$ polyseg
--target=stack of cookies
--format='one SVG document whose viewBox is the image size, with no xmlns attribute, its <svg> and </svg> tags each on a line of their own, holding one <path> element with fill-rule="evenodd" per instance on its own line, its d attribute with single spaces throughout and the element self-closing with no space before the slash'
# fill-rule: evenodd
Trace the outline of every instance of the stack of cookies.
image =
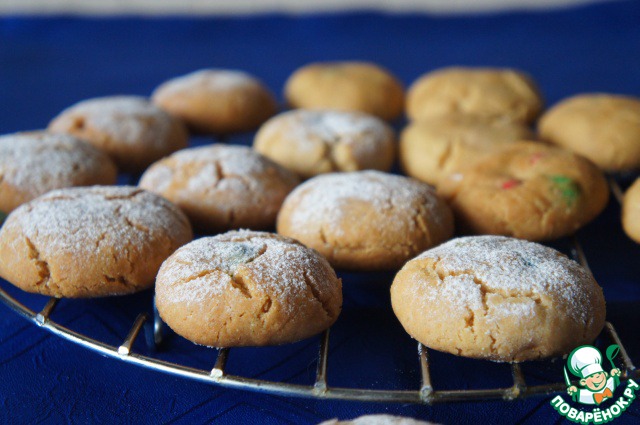
<svg viewBox="0 0 640 425">
<path fill-rule="evenodd" d="M 0 231 L 0 275 L 23 290 L 58 297 L 96 297 L 128 294 L 154 287 L 159 314 L 176 333 L 198 344 L 216 347 L 283 344 L 314 336 L 336 322 L 342 307 L 342 282 L 334 270 L 398 272 L 390 289 L 393 310 L 408 333 L 428 347 L 464 356 L 512 362 L 562 355 L 577 345 L 590 343 L 604 326 L 605 304 L 602 291 L 589 272 L 562 254 L 535 242 L 566 237 L 595 218 L 607 204 L 609 193 L 603 171 L 626 171 L 640 167 L 640 101 L 620 96 L 586 95 L 566 100 L 542 115 L 537 136 L 532 127 L 545 104 L 533 80 L 522 72 L 506 69 L 447 68 L 422 75 L 405 94 L 401 82 L 384 68 L 365 62 L 332 62 L 307 65 L 293 72 L 283 91 L 291 110 L 279 113 L 275 96 L 259 79 L 241 71 L 217 69 L 202 70 L 164 82 L 147 98 L 120 95 L 86 100 L 69 107 L 52 120 L 47 130 L 0 136 L 0 210 L 10 213 Z M 190 147 L 189 134 L 224 136 L 256 130 L 252 148 L 222 143 Z M 639 242 L 640 181 L 631 188 L 624 204 L 624 227 Z M 405 111 L 410 121 L 397 142 L 392 123 Z M 140 178 L 138 186 L 115 186 L 118 171 Z M 389 173 L 399 151 L 400 166 L 409 177 Z M 454 223 L 459 232 L 479 235 L 454 239 Z"/>
</svg>

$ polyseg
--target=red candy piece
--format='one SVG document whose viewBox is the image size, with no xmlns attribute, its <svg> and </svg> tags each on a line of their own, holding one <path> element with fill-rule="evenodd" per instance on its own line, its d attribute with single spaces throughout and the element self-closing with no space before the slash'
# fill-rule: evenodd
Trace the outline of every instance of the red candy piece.
<svg viewBox="0 0 640 425">
<path fill-rule="evenodd" d="M 507 181 L 502 184 L 502 189 L 510 189 L 520 185 L 520 181 L 515 179 L 512 179 Z"/>
</svg>

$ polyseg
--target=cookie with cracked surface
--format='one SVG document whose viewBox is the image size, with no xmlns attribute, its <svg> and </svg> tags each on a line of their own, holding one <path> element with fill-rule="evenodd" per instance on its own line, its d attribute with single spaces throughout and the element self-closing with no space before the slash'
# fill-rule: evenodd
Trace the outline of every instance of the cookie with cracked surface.
<svg viewBox="0 0 640 425">
<path fill-rule="evenodd" d="M 178 334 L 198 344 L 215 347 L 258 346 L 283 344 L 297 341 L 319 333 L 331 326 L 339 315 L 342 303 L 342 290 L 341 281 L 325 259 L 315 251 L 294 240 L 270 233 L 242 230 L 199 239 L 179 249 L 163 263 L 158 274 L 156 286 L 156 305 L 163 320 Z"/>
<path fill-rule="evenodd" d="M 232 133 L 249 131 L 256 128 L 277 111 L 277 103 L 272 93 L 256 78 L 242 71 L 218 69 L 204 69 L 166 81 L 153 91 L 152 98 L 154 103 L 185 122 L 191 131 L 199 133 L 223 135 Z"/>
<path fill-rule="evenodd" d="M 413 419 L 413 418 L 383 414 L 377 414 L 373 415 L 365 415 L 349 420 L 342 420 L 334 419 L 322 422 L 320 425 L 431 425 L 434 423 Z"/>
<path fill-rule="evenodd" d="M 39 131 L 24 133 L 18 133 L 0 136 L 0 211 L 9 213 L 19 206 L 49 191 L 65 187 L 116 184 L 117 168 L 107 155 L 87 143 L 69 135 L 56 134 Z"/>
<path fill-rule="evenodd" d="M 295 108 L 318 109 L 331 109 L 349 111 L 358 111 L 373 115 L 388 121 L 392 120 L 400 116 L 403 110 L 404 96 L 404 90 L 401 83 L 387 70 L 375 64 L 364 62 L 351 62 L 326 62 L 309 64 L 298 69 L 288 79 L 285 86 L 285 96 L 289 104 Z"/>
<path fill-rule="evenodd" d="M 155 161 L 175 151 L 187 146 L 188 134 L 182 122 L 176 119 L 151 103 L 146 98 L 135 96 L 111 96 L 82 101 L 66 109 L 51 121 L 47 130 L 52 132 L 70 134 L 88 142 L 109 155 L 121 170 L 131 172 L 139 172 Z"/>
<path fill-rule="evenodd" d="M 277 214 L 286 196 L 299 182 L 298 178 L 291 172 L 247 147 L 227 145 L 212 145 L 203 147 L 186 149 L 178 152 L 153 164 L 142 176 L 139 185 L 143 188 L 163 196 L 182 208 L 191 221 L 195 228 L 203 232 L 217 232 L 240 228 L 265 229 L 274 227 Z"/>
<path fill-rule="evenodd" d="M 640 169 L 640 98 L 605 94 L 583 94 L 563 100 L 547 111 L 540 119 L 538 129 L 543 139 L 573 151 L 590 159 L 602 169 L 613 172 Z"/>
<path fill-rule="evenodd" d="M 409 178 L 375 171 L 362 171 L 347 173 L 334 173 L 317 176 L 296 188 L 286 199 L 278 216 L 277 225 L 278 233 L 294 238 L 324 255 L 335 268 L 369 271 L 397 269 L 409 259 L 428 248 L 437 245 L 453 235 L 453 219 L 451 211 L 444 201 L 439 198 L 431 186 Z"/>
<path fill-rule="evenodd" d="M 254 149 L 304 178 L 312 177 L 319 174 L 340 171 L 356 171 L 366 169 L 373 169 L 387 171 L 391 168 L 395 155 L 395 143 L 393 130 L 383 121 L 373 116 L 357 112 L 320 110 L 294 110 L 279 115 L 271 119 L 260 128 L 254 140 Z"/>
<path fill-rule="evenodd" d="M 622 210 L 622 222 L 623 228 L 628 237 L 640 244 L 640 178 L 638 178 L 627 190 L 624 195 Z"/>
<path fill-rule="evenodd" d="M 412 84 L 408 91 L 406 108 L 408 117 L 412 120 L 419 120 L 453 114 L 472 115 L 487 119 L 503 118 L 518 122 L 532 123 L 542 111 L 544 102 L 533 80 L 527 75 L 519 71 L 509 69 L 450 67 L 436 70 L 422 76 Z"/>
<path fill-rule="evenodd" d="M 396 276 L 391 287 L 391 298 L 393 310 L 407 332 L 427 347 L 462 356 L 504 362 L 519 362 L 567 354 L 577 346 L 592 343 L 603 327 L 605 318 L 605 303 L 602 291 L 590 272 L 560 252 L 536 243 L 500 236 L 480 236 L 454 239 L 436 248 L 427 251 L 407 263 Z"/>
<path fill-rule="evenodd" d="M 505 147 L 466 170 L 445 177 L 438 186 L 438 193 L 448 201 L 456 216 L 457 222 L 462 229 L 471 233 L 504 235 L 536 241 L 550 240 L 569 235 L 596 217 L 607 205 L 609 194 L 607 182 L 602 172 L 590 161 L 568 151 L 536 142 L 516 142 Z"/>
<path fill-rule="evenodd" d="M 55 190 L 19 207 L 10 214 L 0 230 L 0 276 L 23 290 L 55 297 L 83 298 L 134 293 L 150 287 L 162 262 L 179 247 L 193 239 L 188 220 L 177 206 L 158 196 L 135 187 L 119 186 L 93 186 Z"/>
<path fill-rule="evenodd" d="M 444 176 L 461 171 L 500 148 L 510 143 L 520 140 L 529 139 L 533 136 L 531 131 L 526 125 L 502 119 L 489 120 L 469 115 L 452 115 L 448 116 L 415 121 L 406 127 L 401 134 L 399 148 L 401 165 L 406 174 L 435 186 Z"/>
</svg>

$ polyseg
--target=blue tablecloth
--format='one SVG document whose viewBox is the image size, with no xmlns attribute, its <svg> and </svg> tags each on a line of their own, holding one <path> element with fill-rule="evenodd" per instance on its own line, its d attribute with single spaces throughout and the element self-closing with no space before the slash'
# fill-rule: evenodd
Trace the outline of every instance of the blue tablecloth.
<svg viewBox="0 0 640 425">
<path fill-rule="evenodd" d="M 168 78 L 206 67 L 237 68 L 257 75 L 278 94 L 291 71 L 310 61 L 350 59 L 368 60 L 384 65 L 408 85 L 425 71 L 448 65 L 482 65 L 516 67 L 528 71 L 537 79 L 550 105 L 574 93 L 600 91 L 640 95 L 640 1 L 622 1 L 540 13 L 514 13 L 473 17 L 437 17 L 369 13 L 215 18 L 113 18 L 105 19 L 0 17 L 0 133 L 42 128 L 62 109 L 84 98 L 116 94 L 149 95 L 153 88 Z M 96 354 L 41 330 L 0 304 L 0 423 L 226 423 L 235 424 L 316 423 L 329 418 L 348 418 L 371 413 L 392 413 L 446 423 L 548 423 L 561 421 L 545 396 L 511 402 L 458 403 L 432 406 L 346 402 L 291 398 L 225 389 L 151 371 Z M 370 388 L 417 389 L 420 381 L 415 345 L 392 315 L 387 291 L 393 274 L 344 274 L 345 310 L 332 331 L 328 385 Z M 590 262 L 608 300 L 608 318 L 617 327 L 634 361 L 640 364 L 640 248 L 625 237 L 620 228 L 618 205 L 613 201 L 603 215 L 580 233 Z M 52 319 L 116 345 L 122 341 L 138 311 L 150 309 L 150 293 L 113 300 L 61 301 Z M 228 365 L 229 373 L 289 382 L 311 383 L 314 377 L 318 338 L 282 347 L 232 350 Z M 480 388 L 511 384 L 508 366 L 433 353 L 433 372 L 436 388 Z M 215 352 L 170 335 L 167 345 L 155 356 L 204 369 L 213 367 Z M 540 372 L 536 364 L 523 366 L 530 382 L 560 382 L 561 362 L 556 362 L 552 373 Z M 44 297 L 25 295 L 1 281 L 0 285 L 37 310 L 44 306 Z M 640 422 L 640 402 L 636 402 L 616 423 Z M 231 138 L 228 142 L 249 144 L 253 135 L 247 134 Z M 133 348 L 147 354 L 143 340 Z M 212 142 L 202 137 L 193 143 Z"/>
</svg>

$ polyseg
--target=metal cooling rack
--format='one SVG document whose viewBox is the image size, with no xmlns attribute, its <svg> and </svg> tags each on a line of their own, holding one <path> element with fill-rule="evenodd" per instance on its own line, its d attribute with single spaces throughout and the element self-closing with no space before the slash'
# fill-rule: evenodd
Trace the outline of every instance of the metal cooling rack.
<svg viewBox="0 0 640 425">
<path fill-rule="evenodd" d="M 421 374 L 421 386 L 413 390 L 378 390 L 336 387 L 330 386 L 327 381 L 330 330 L 325 331 L 321 337 L 315 383 L 311 385 L 304 385 L 269 381 L 228 374 L 224 371 L 231 351 L 227 348 L 219 349 L 216 361 L 211 370 L 198 369 L 162 360 L 132 352 L 132 346 L 146 323 L 151 325 L 147 340 L 153 349 L 161 343 L 164 325 L 155 308 L 153 318 L 144 313 L 138 315 L 121 345 L 113 346 L 74 331 L 53 321 L 51 317 L 59 300 L 51 297 L 41 311 L 37 312 L 28 308 L 0 288 L 0 299 L 9 307 L 22 316 L 56 335 L 106 356 L 154 370 L 210 384 L 232 388 L 290 396 L 377 402 L 421 403 L 426 404 L 461 401 L 477 401 L 493 399 L 513 400 L 538 395 L 547 395 L 566 391 L 566 384 L 562 382 L 542 385 L 528 386 L 519 363 L 510 365 L 514 385 L 509 387 L 482 389 L 438 390 L 432 383 L 428 349 L 419 343 L 417 353 Z M 603 333 L 614 343 L 619 345 L 623 365 L 621 379 L 640 379 L 640 371 L 634 365 L 611 322 L 606 322 Z M 573 236 L 571 240 L 571 256 L 585 268 L 589 269 L 586 257 L 577 237 Z M 615 198 L 621 203 L 623 191 L 612 177 L 609 182 Z"/>
</svg>

